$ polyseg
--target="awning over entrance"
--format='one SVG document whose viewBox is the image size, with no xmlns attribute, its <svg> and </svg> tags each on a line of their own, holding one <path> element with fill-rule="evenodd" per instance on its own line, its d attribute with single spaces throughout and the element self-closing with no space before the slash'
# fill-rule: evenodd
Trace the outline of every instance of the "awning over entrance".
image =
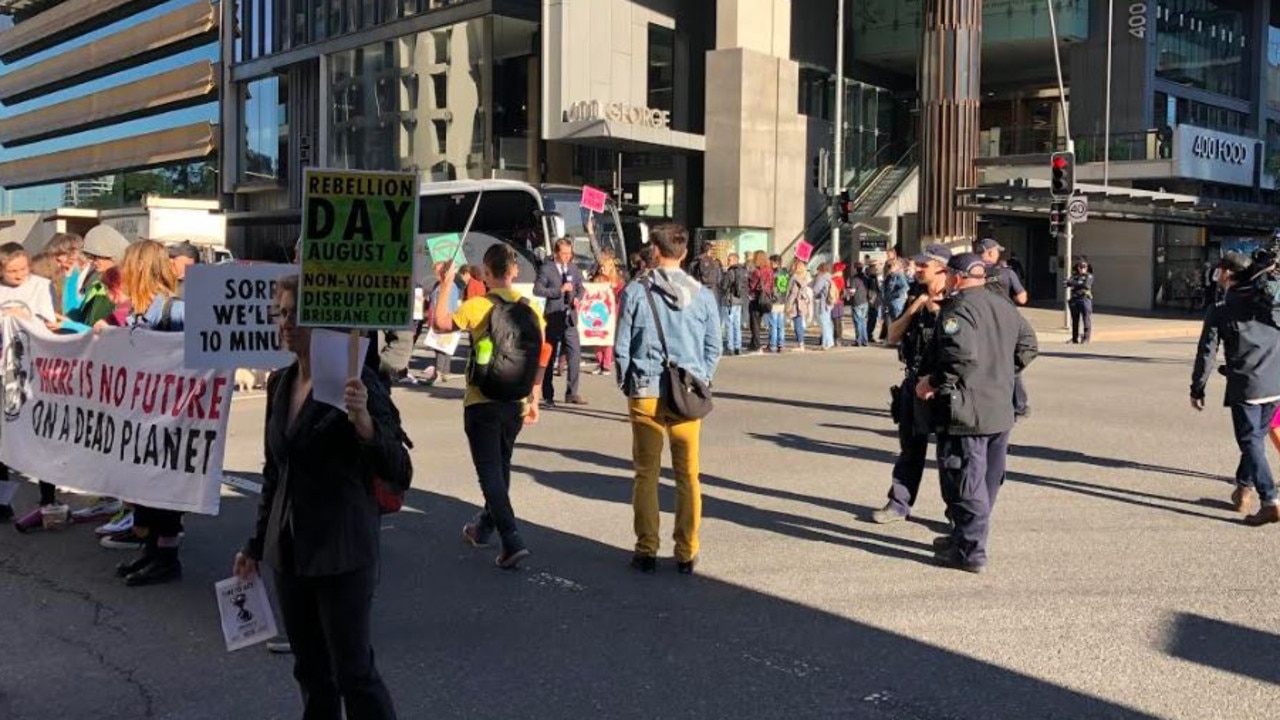
<svg viewBox="0 0 1280 720">
<path fill-rule="evenodd" d="M 1250 234 L 1260 233 L 1271 234 L 1280 224 L 1280 209 L 1262 205 L 1230 202 L 1187 195 L 1076 183 L 1077 193 L 1088 198 L 1090 219 L 1156 223 L 1204 227 L 1208 226 Z M 959 209 L 990 216 L 1017 217 L 1047 219 L 1054 199 L 1050 193 L 1048 181 L 1031 179 L 1003 185 L 992 185 L 957 190 L 957 204 Z"/>
<path fill-rule="evenodd" d="M 608 148 L 625 152 L 670 152 L 674 151 L 705 152 L 706 146 L 705 136 L 662 128 L 648 127 L 630 123 L 616 122 L 605 119 L 562 123 L 559 127 L 559 133 L 552 140 Z"/>
<path fill-rule="evenodd" d="M 184 67 L 38 109 L 19 115 L 0 119 L 0 142 L 7 146 L 17 146 L 64 134 L 68 134 L 212 101 L 216 98 L 217 76 L 214 64 L 202 61 Z"/>
<path fill-rule="evenodd" d="M 154 167 L 177 162 L 203 159 L 216 151 L 217 132 L 214 125 L 206 122 L 189 125 L 80 148 L 13 161 L 0 163 L 0 186 L 10 189 L 98 176 L 110 173 Z"/>
<path fill-rule="evenodd" d="M 48 94 L 58 90 L 144 64 L 157 58 L 202 45 L 215 39 L 217 34 L 218 14 L 214 6 L 206 1 L 185 6 L 154 19 L 31 65 L 0 76 L 0 101 L 7 105 Z"/>
</svg>

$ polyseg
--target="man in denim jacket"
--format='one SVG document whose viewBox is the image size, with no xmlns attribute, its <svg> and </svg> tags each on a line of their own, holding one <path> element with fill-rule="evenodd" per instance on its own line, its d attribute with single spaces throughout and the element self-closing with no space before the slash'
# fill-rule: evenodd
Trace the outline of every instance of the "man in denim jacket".
<svg viewBox="0 0 1280 720">
<path fill-rule="evenodd" d="M 684 574 L 692 573 L 699 546 L 698 535 L 701 513 L 699 478 L 699 442 L 701 422 L 673 416 L 660 396 L 664 354 L 647 293 L 652 293 L 671 361 L 709 384 L 721 355 L 721 333 L 716 296 L 680 268 L 687 252 L 688 238 L 684 227 L 669 223 L 654 229 L 652 235 L 657 254 L 657 267 L 640 280 L 631 282 L 622 293 L 615 343 L 616 364 L 620 388 L 628 395 L 635 471 L 633 502 L 637 540 L 631 566 L 641 572 L 654 573 L 660 543 L 658 488 L 665 434 L 670 440 L 677 489 L 676 526 L 673 536 L 678 570 Z"/>
</svg>

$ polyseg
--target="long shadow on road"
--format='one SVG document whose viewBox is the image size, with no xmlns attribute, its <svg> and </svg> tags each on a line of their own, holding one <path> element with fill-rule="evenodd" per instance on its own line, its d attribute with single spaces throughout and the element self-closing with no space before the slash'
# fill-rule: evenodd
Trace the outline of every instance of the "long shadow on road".
<svg viewBox="0 0 1280 720">
<path fill-rule="evenodd" d="M 1140 507 L 1159 510 L 1179 515 L 1235 524 L 1235 520 L 1175 506 L 1188 505 L 1196 507 L 1219 507 L 1216 502 L 1201 500 L 1191 500 L 1081 481 L 1011 472 L 1006 475 L 1008 480 Z M 751 438 L 772 443 L 782 448 L 845 458 L 854 457 L 861 459 L 892 464 L 896 459 L 896 453 L 877 448 L 820 440 L 792 433 L 750 433 Z"/>
<path fill-rule="evenodd" d="M 679 576 L 666 564 L 656 576 L 639 576 L 625 567 L 629 551 L 574 535 L 570 529 L 524 524 L 523 531 L 535 554 L 521 571 L 503 573 L 492 566 L 493 553 L 465 548 L 456 530 L 476 507 L 445 495 L 412 490 L 406 504 L 419 512 L 402 512 L 384 520 L 382 581 L 375 604 L 374 638 L 379 664 L 403 718 L 513 717 L 533 720 L 579 717 L 649 720 L 653 718 L 831 718 L 923 720 L 1145 718 L 1149 715 L 943 648 L 705 575 Z M 90 549 L 87 530 L 37 537 L 0 534 L 0 597 L 5 603 L 0 632 L 25 650 L 0 662 L 0 715 L 9 720 L 59 717 L 204 719 L 297 717 L 300 709 L 287 658 L 272 657 L 257 647 L 229 655 L 222 647 L 210 586 L 228 574 L 231 554 L 252 527 L 256 498 L 228 499 L 221 518 L 189 518 L 182 583 L 131 591 L 110 578 L 110 563 L 118 556 Z M 600 485 L 611 500 L 622 503 L 626 485 L 615 478 L 581 477 L 556 482 Z M 60 628 L 75 635 L 75 644 L 35 641 Z M 715 511 L 747 512 L 726 504 Z"/>
<path fill-rule="evenodd" d="M 1024 444 L 1015 442 L 1010 445 L 1009 454 L 1015 457 L 1024 457 L 1062 463 L 1076 463 L 1111 469 L 1122 469 L 1200 479 L 1219 481 L 1224 479 L 1215 474 L 1168 466 L 1161 466 L 1127 460 L 1090 455 L 1067 449 Z M 844 424 L 830 423 L 820 423 L 819 427 L 858 432 L 895 439 L 898 435 L 896 428 L 876 429 Z"/>
</svg>

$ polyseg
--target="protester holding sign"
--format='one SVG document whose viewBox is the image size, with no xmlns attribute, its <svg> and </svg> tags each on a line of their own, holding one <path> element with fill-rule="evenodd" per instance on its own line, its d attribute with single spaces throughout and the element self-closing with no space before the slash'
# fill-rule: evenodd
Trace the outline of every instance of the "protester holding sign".
<svg viewBox="0 0 1280 720">
<path fill-rule="evenodd" d="M 267 389 L 264 483 L 253 537 L 234 560 L 234 575 L 245 581 L 256 575 L 260 561 L 272 569 L 284 623 L 295 657 L 294 675 L 301 689 L 305 718 L 340 718 L 344 712 L 353 720 L 384 720 L 396 717 L 390 696 L 376 669 L 370 636 L 372 602 L 379 573 L 380 512 L 373 485 L 380 482 L 401 494 L 409 488 L 412 476 L 411 459 L 401 440 L 403 433 L 387 388 L 367 366 L 344 386 L 344 410 L 317 401 L 312 391 L 311 329 L 298 326 L 298 277 L 281 278 L 276 285 L 276 315 L 283 348 L 297 354 L 296 363 L 272 376 Z"/>
<path fill-rule="evenodd" d="M 438 333 L 470 332 L 472 353 L 467 372 L 467 386 L 464 402 L 464 426 L 486 507 L 462 528 L 464 539 L 475 548 L 486 547 L 495 529 L 501 540 L 501 552 L 495 562 L 502 569 L 514 568 L 530 553 L 519 534 L 509 495 L 511 462 L 516 439 L 523 425 L 538 422 L 538 395 L 552 349 L 545 339 L 546 321 L 512 285 L 518 273 L 517 256 L 512 246 L 498 242 L 485 252 L 484 263 L 489 294 L 465 302 L 452 314 L 448 305 L 458 291 L 452 267 L 447 268 L 441 283 L 441 297 L 433 311 L 433 326 Z"/>
<path fill-rule="evenodd" d="M 143 240 L 132 244 L 125 253 L 121 268 L 124 289 L 131 300 L 131 311 L 127 322 L 130 327 L 141 327 L 162 332 L 182 332 L 184 327 L 185 304 L 176 297 L 178 283 L 165 247 L 156 241 Z M 115 572 L 129 586 L 140 586 L 167 582 L 181 578 L 182 570 L 178 555 L 183 529 L 181 512 L 136 505 L 131 535 L 142 545 L 142 554 L 133 561 L 120 563 Z M 102 542 L 109 547 L 122 547 L 129 539 L 108 535 Z"/>
</svg>

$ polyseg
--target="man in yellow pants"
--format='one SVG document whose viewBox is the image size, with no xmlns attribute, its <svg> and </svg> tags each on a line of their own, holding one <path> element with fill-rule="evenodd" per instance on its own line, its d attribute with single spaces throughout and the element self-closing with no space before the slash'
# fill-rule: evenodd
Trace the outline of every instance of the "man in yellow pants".
<svg viewBox="0 0 1280 720">
<path fill-rule="evenodd" d="M 633 498 L 634 520 L 637 540 L 631 566 L 644 573 L 654 573 L 660 542 L 658 486 L 665 437 L 669 437 L 677 486 L 675 556 L 679 573 L 692 574 L 699 548 L 698 529 L 700 523 L 699 452 L 700 420 L 688 420 L 673 413 L 663 393 L 662 372 L 667 363 L 681 367 L 709 385 L 722 352 L 718 304 L 712 293 L 680 268 L 688 250 L 688 237 L 684 227 L 668 223 L 653 230 L 652 241 L 657 253 L 657 266 L 643 278 L 629 284 L 622 294 L 615 343 L 615 355 L 619 384 L 628 397 L 635 471 Z"/>
</svg>

